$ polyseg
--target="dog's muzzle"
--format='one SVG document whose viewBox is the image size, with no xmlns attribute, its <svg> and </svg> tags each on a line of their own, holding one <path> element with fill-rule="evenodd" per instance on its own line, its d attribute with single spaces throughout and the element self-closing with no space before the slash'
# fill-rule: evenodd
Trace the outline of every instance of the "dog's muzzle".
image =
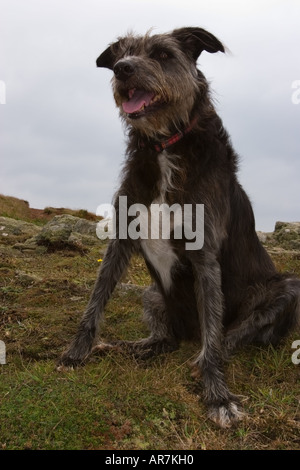
<svg viewBox="0 0 300 470">
<path fill-rule="evenodd" d="M 113 69 L 116 80 L 123 83 L 120 87 L 121 95 L 123 95 L 122 108 L 129 118 L 136 119 L 146 115 L 145 114 L 156 110 L 156 109 L 161 103 L 160 95 L 157 95 L 153 90 L 147 90 L 142 87 L 137 86 L 137 80 L 134 79 L 135 83 L 133 86 L 131 78 L 137 73 L 137 67 L 133 60 L 128 59 L 121 59 L 114 65 Z"/>
</svg>

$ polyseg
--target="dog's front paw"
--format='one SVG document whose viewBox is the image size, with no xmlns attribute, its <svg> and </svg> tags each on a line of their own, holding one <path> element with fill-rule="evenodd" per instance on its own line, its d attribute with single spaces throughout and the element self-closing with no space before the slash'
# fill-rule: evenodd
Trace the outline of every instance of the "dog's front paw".
<svg viewBox="0 0 300 470">
<path fill-rule="evenodd" d="M 78 357 L 78 355 L 74 354 L 73 355 L 71 350 L 68 350 L 63 353 L 57 363 L 56 368 L 58 371 L 62 372 L 72 370 L 77 367 L 83 364 L 85 358 Z"/>
<path fill-rule="evenodd" d="M 236 424 L 240 421 L 245 417 L 245 413 L 242 412 L 238 404 L 233 401 L 218 406 L 216 405 L 210 405 L 208 413 L 209 418 L 215 422 L 219 427 L 224 428 L 228 428 Z"/>
</svg>

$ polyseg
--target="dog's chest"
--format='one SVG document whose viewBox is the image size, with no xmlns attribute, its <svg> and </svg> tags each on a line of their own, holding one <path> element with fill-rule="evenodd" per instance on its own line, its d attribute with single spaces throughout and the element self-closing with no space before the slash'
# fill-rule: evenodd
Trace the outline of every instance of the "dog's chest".
<svg viewBox="0 0 300 470">
<path fill-rule="evenodd" d="M 149 235 L 147 239 L 142 239 L 141 244 L 142 250 L 145 257 L 155 270 L 159 276 L 165 291 L 169 291 L 172 281 L 171 270 L 178 259 L 170 241 L 170 233 L 172 229 L 172 222 L 170 221 L 170 229 L 168 233 L 162 232 L 162 217 L 167 216 L 159 210 L 159 206 L 166 203 L 166 193 L 172 189 L 172 172 L 176 170 L 176 166 L 174 162 L 175 156 L 170 156 L 164 151 L 158 155 L 158 161 L 161 173 L 159 191 L 158 197 L 153 200 L 151 205 L 148 209 L 148 222 L 151 229 L 148 233 Z M 157 215 L 157 211 L 159 211 L 159 216 Z"/>
</svg>

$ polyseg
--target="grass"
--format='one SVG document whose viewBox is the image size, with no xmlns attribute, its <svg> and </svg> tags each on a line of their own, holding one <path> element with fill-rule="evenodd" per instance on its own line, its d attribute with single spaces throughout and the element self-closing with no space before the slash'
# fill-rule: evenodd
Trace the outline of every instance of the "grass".
<svg viewBox="0 0 300 470">
<path fill-rule="evenodd" d="M 0 449 L 114 449 L 136 450 L 140 449 L 161 450 L 229 449 L 300 449 L 300 367 L 291 363 L 292 342 L 300 337 L 300 332 L 294 332 L 278 349 L 251 347 L 241 349 L 229 362 L 226 373 L 230 389 L 241 397 L 246 417 L 237 427 L 227 430 L 218 429 L 206 416 L 206 411 L 201 398 L 201 385 L 191 378 L 189 363 L 200 347 L 196 344 L 184 343 L 179 350 L 142 364 L 115 352 L 100 358 L 94 357 L 84 367 L 65 373 L 56 372 L 55 362 L 74 334 L 88 299 L 106 245 L 100 242 L 83 255 L 70 250 L 43 254 L 23 253 L 7 245 L 0 246 L 0 339 L 5 341 L 7 349 L 7 365 L 0 365 Z M 117 288 L 106 310 L 106 319 L 102 327 L 102 338 L 134 339 L 147 335 L 147 330 L 141 319 L 142 310 L 141 289 L 150 282 L 144 262 L 136 256 L 122 282 L 133 286 L 127 289 Z M 271 254 L 279 268 L 300 273 L 299 252 L 276 253 Z"/>
</svg>

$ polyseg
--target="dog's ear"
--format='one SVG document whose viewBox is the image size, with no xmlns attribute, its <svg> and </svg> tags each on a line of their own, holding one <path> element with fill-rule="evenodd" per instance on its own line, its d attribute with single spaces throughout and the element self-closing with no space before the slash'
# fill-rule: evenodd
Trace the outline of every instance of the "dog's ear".
<svg viewBox="0 0 300 470">
<path fill-rule="evenodd" d="M 97 58 L 96 63 L 97 67 L 101 67 L 106 68 L 113 70 L 116 55 L 116 51 L 118 48 L 119 42 L 112 44 Z"/>
<path fill-rule="evenodd" d="M 177 29 L 172 32 L 172 36 L 176 38 L 180 42 L 183 47 L 184 51 L 191 53 L 194 60 L 196 61 L 200 55 L 204 50 L 211 53 L 215 53 L 219 51 L 225 52 L 223 44 L 213 35 L 205 30 L 201 28 L 186 27 L 184 28 Z"/>
</svg>

